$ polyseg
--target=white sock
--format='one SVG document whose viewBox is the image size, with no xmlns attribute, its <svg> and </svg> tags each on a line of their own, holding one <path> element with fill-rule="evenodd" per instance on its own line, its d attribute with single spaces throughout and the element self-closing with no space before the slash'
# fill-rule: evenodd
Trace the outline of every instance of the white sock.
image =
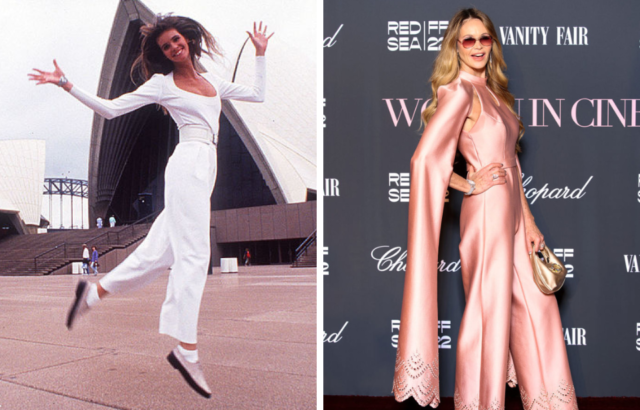
<svg viewBox="0 0 640 410">
<path fill-rule="evenodd" d="M 100 300 L 99 296 L 98 295 L 97 285 L 93 283 L 89 285 L 89 290 L 87 296 L 87 303 L 89 307 L 92 307 L 97 304 Z"/>
<path fill-rule="evenodd" d="M 198 353 L 197 349 L 195 350 L 188 350 L 183 348 L 182 346 L 178 345 L 178 349 L 180 353 L 184 356 L 187 361 L 191 363 L 195 363 L 198 362 Z"/>
</svg>

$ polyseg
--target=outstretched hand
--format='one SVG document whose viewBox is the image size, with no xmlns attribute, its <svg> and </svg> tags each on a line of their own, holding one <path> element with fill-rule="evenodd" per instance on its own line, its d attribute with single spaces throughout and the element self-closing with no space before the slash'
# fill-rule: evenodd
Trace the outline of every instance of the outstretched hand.
<svg viewBox="0 0 640 410">
<path fill-rule="evenodd" d="M 262 26 L 262 21 L 256 29 L 256 24 L 254 21 L 253 29 L 253 33 L 247 31 L 247 35 L 248 34 L 256 50 L 256 56 L 264 56 L 266 51 L 269 39 L 273 36 L 274 32 L 267 36 L 267 25 Z"/>
<path fill-rule="evenodd" d="M 34 68 L 32 69 L 37 73 L 28 73 L 29 80 L 33 81 L 37 81 L 36 85 L 39 85 L 49 83 L 58 85 L 60 79 L 64 74 L 58 65 L 54 58 L 53 62 L 55 69 L 53 72 L 48 72 Z"/>
</svg>

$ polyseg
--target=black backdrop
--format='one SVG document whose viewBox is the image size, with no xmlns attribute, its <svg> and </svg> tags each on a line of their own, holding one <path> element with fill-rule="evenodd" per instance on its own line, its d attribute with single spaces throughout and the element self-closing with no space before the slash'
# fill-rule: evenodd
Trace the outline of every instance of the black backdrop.
<svg viewBox="0 0 640 410">
<path fill-rule="evenodd" d="M 327 395 L 391 395 L 404 276 L 404 255 L 406 249 L 410 158 L 420 138 L 420 111 L 430 95 L 429 77 L 439 44 L 449 19 L 459 8 L 474 6 L 487 13 L 498 30 L 508 68 L 509 85 L 526 128 L 520 156 L 526 193 L 533 213 L 549 247 L 564 260 L 571 274 L 558 296 L 571 370 L 578 396 L 640 396 L 640 190 L 640 2 L 634 0 L 604 1 L 420 1 L 416 0 L 364 1 L 324 0 L 324 178 L 324 390 Z M 452 190 L 445 208 L 440 250 L 439 296 L 441 396 L 453 396 L 456 343 L 464 302 L 459 266 L 459 213 L 462 194 Z M 456 167 L 464 173 L 464 159 Z"/>
</svg>

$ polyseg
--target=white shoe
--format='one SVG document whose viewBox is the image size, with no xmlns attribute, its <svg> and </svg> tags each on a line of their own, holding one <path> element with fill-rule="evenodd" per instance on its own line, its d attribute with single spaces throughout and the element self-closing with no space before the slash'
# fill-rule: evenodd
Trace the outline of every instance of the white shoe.
<svg viewBox="0 0 640 410">
<path fill-rule="evenodd" d="M 167 359 L 174 368 L 180 372 L 189 385 L 198 393 L 207 398 L 211 398 L 211 390 L 206 382 L 200 362 L 192 363 L 186 360 L 186 358 L 182 355 L 177 347 L 172 350 L 172 351 L 167 357 Z"/>
</svg>

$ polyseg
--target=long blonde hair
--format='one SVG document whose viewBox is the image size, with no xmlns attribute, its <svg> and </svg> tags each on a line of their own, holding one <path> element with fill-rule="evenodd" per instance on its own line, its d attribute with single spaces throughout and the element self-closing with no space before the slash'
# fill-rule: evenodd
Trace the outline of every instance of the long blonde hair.
<svg viewBox="0 0 640 410">
<path fill-rule="evenodd" d="M 451 20 L 445 32 L 440 51 L 435 61 L 433 71 L 430 79 L 432 91 L 432 100 L 422 114 L 423 122 L 425 126 L 434 114 L 438 103 L 437 91 L 440 86 L 449 84 L 459 76 L 460 64 L 457 52 L 457 41 L 462 24 L 469 19 L 479 19 L 488 30 L 493 40 L 489 61 L 487 65 L 485 74 L 487 87 L 497 96 L 499 100 L 505 103 L 509 109 L 518 119 L 519 127 L 518 143 L 516 145 L 516 151 L 520 152 L 519 142 L 524 134 L 524 125 L 513 108 L 515 98 L 508 90 L 508 79 L 503 71 L 506 67 L 503 57 L 501 45 L 493 23 L 486 14 L 474 8 L 469 8 L 458 11 Z"/>
</svg>

